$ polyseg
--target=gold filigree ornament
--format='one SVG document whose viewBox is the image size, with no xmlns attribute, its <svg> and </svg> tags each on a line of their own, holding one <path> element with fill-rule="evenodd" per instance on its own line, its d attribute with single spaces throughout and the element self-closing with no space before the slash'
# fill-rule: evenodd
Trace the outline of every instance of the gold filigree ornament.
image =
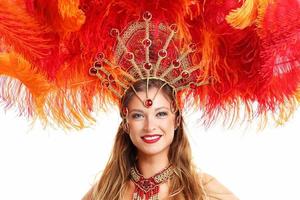
<svg viewBox="0 0 300 200">
<path fill-rule="evenodd" d="M 200 86 L 208 84 L 209 80 L 204 78 L 201 66 L 193 66 L 190 57 L 196 50 L 196 45 L 192 43 L 181 49 L 178 39 L 176 39 L 176 33 L 178 29 L 176 24 L 172 24 L 168 26 L 162 23 L 152 23 L 152 14 L 146 10 L 142 17 L 142 21 L 136 21 L 130 25 L 122 32 L 115 28 L 111 29 L 110 35 L 116 39 L 117 43 L 114 50 L 114 57 L 112 61 L 105 57 L 104 53 L 99 53 L 93 65 L 89 71 L 90 75 L 97 76 L 100 80 L 102 85 L 111 91 L 120 100 L 130 86 L 136 94 L 137 93 L 133 86 L 134 83 L 140 80 L 147 80 L 146 100 L 143 100 L 137 95 L 144 106 L 148 108 L 152 106 L 155 96 L 151 98 L 148 97 L 148 83 L 150 79 L 155 79 L 162 80 L 164 83 L 156 93 L 157 94 L 161 88 L 167 84 L 173 88 L 175 97 L 178 92 L 185 89 L 195 89 Z"/>
</svg>

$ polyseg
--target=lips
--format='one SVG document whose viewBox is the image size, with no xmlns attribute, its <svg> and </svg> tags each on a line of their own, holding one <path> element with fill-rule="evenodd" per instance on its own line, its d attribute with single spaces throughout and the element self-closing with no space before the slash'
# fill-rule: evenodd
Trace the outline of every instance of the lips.
<svg viewBox="0 0 300 200">
<path fill-rule="evenodd" d="M 161 135 L 156 134 L 154 135 L 146 135 L 142 137 L 141 137 L 144 142 L 151 144 L 156 142 L 160 140 L 161 136 Z"/>
</svg>

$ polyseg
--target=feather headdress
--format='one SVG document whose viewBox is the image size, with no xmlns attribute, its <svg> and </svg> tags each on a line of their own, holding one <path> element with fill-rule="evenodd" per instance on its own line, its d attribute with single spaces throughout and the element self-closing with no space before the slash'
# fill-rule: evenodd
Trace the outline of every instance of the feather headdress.
<svg viewBox="0 0 300 200">
<path fill-rule="evenodd" d="M 258 117 L 265 119 L 270 115 L 279 123 L 285 122 L 299 104 L 300 63 L 300 6 L 298 0 L 246 0 L 240 1 L 230 0 L 194 1 L 186 0 L 164 1 L 153 1 L 69 0 L 15 0 L 11 1 L 0 0 L 0 102 L 6 109 L 16 105 L 22 115 L 40 119 L 45 123 L 52 121 L 66 128 L 83 128 L 96 121 L 91 115 L 96 110 L 105 109 L 108 104 L 119 104 L 119 98 L 96 76 L 90 76 L 91 68 L 101 53 L 111 60 L 116 60 L 116 38 L 110 36 L 111 29 L 116 29 L 123 33 L 147 11 L 153 15 L 152 21 L 156 28 L 161 22 L 167 26 L 176 24 L 176 38 L 172 44 L 173 50 L 177 48 L 179 52 L 193 43 L 193 54 L 188 57 L 190 64 L 202 73 L 196 73 L 194 77 L 201 76 L 200 82 L 209 80 L 209 84 L 199 84 L 194 87 L 187 88 L 177 93 L 177 98 L 182 109 L 187 99 L 192 99 L 194 108 L 203 110 L 202 118 L 205 125 L 209 125 L 217 119 L 219 115 L 226 115 L 233 124 L 240 116 L 239 112 L 241 108 L 245 109 L 243 120 L 251 120 Z M 122 76 L 114 71 L 119 66 L 106 65 L 105 70 L 117 76 Z"/>
</svg>

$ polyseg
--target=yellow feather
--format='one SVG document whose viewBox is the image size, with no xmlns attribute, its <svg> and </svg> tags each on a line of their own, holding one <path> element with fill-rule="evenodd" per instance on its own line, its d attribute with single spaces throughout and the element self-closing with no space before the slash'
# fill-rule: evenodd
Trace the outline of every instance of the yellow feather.
<svg viewBox="0 0 300 200">
<path fill-rule="evenodd" d="M 257 16 L 257 9 L 258 1 L 260 0 L 245 0 L 244 5 L 243 3 L 242 7 L 235 9 L 229 13 L 226 17 L 226 20 L 228 24 L 237 29 L 243 29 L 253 24 Z"/>
<path fill-rule="evenodd" d="M 228 24 L 237 29 L 243 29 L 255 23 L 256 23 L 259 27 L 263 19 L 266 9 L 268 5 L 274 2 L 274 0 L 245 0 L 243 5 L 240 8 L 232 10 L 226 17 L 226 20 Z"/>
</svg>

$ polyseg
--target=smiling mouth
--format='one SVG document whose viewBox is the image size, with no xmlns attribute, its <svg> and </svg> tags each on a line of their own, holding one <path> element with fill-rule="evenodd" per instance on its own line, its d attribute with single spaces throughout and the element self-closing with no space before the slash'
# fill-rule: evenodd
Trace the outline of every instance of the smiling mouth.
<svg viewBox="0 0 300 200">
<path fill-rule="evenodd" d="M 149 135 L 141 137 L 144 142 L 149 143 L 154 143 L 160 140 L 161 136 L 162 135 Z"/>
</svg>

